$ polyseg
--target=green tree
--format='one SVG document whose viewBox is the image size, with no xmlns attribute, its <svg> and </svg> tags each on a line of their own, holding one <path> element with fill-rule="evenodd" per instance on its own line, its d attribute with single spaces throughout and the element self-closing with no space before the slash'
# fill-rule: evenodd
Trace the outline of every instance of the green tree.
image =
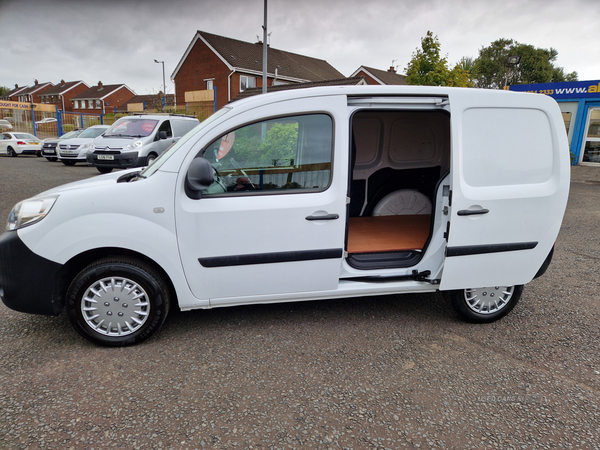
<svg viewBox="0 0 600 450">
<path fill-rule="evenodd" d="M 292 123 L 284 124 L 275 122 L 268 132 L 265 140 L 261 146 L 261 152 L 264 156 L 263 162 L 267 165 L 277 165 L 278 160 L 282 160 L 286 165 L 290 164 L 290 160 L 295 159 L 296 155 L 298 136 L 298 123 Z"/>
<path fill-rule="evenodd" d="M 406 79 L 408 84 L 415 85 L 446 86 L 471 86 L 470 74 L 461 63 L 456 64 L 453 69 L 449 69 L 447 58 L 441 56 L 441 46 L 437 37 L 429 30 L 426 36 L 421 39 L 421 48 L 417 48 L 407 66 L 406 71 Z"/>
<path fill-rule="evenodd" d="M 476 87 L 501 89 L 504 85 L 544 83 L 568 81 L 577 81 L 577 72 L 565 73 L 563 68 L 553 66 L 559 53 L 554 49 L 535 48 L 531 45 L 519 43 L 511 39 L 498 39 L 486 47 L 482 47 L 479 51 L 479 56 L 475 59 L 472 79 Z M 515 66 L 509 67 L 507 63 L 509 56 L 521 56 L 520 62 Z"/>
<path fill-rule="evenodd" d="M 0 96 L 2 96 L 8 92 L 11 90 L 9 88 L 4 86 L 0 86 Z"/>
</svg>

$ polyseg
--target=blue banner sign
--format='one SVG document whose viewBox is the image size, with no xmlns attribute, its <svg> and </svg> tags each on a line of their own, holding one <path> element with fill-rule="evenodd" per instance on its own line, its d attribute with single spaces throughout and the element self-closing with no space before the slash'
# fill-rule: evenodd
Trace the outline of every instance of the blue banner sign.
<svg viewBox="0 0 600 450">
<path fill-rule="evenodd" d="M 580 98 L 600 98 L 600 80 L 594 80 L 590 81 L 563 82 L 553 83 L 548 83 L 521 85 L 513 85 L 509 87 L 509 90 L 514 91 L 538 93 L 551 96 L 553 98 L 557 99 Z"/>
</svg>

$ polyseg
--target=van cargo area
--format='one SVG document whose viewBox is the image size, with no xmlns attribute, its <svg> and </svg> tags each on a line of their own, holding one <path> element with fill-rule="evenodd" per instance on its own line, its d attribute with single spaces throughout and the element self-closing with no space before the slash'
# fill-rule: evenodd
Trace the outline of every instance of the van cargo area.
<svg viewBox="0 0 600 450">
<path fill-rule="evenodd" d="M 352 119 L 352 133 L 350 197 L 348 235 L 347 244 L 348 262 L 353 268 L 370 269 L 410 267 L 420 260 L 432 233 L 433 219 L 436 209 L 436 193 L 443 177 L 449 171 L 450 157 L 450 115 L 445 111 L 426 111 L 371 110 L 357 112 Z"/>
</svg>

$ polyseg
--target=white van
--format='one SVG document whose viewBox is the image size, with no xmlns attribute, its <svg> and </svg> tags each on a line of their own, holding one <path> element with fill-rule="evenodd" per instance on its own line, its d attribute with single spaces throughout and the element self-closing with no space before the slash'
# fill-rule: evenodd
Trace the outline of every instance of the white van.
<svg viewBox="0 0 600 450">
<path fill-rule="evenodd" d="M 198 119 L 192 117 L 176 115 L 133 115 L 118 119 L 105 133 L 94 140 L 92 147 L 86 156 L 88 164 L 96 167 L 100 173 L 109 173 L 115 168 L 129 168 L 146 166 L 184 135 L 199 124 Z"/>
<path fill-rule="evenodd" d="M 66 309 L 75 328 L 88 340 L 113 347 L 144 341 L 161 326 L 171 306 L 184 310 L 262 303 L 341 298 L 371 295 L 444 291 L 461 317 L 474 322 L 490 322 L 504 316 L 516 305 L 524 285 L 544 272 L 550 261 L 567 202 L 570 172 L 567 140 L 560 111 L 554 100 L 542 95 L 477 89 L 400 86 L 355 86 L 293 90 L 256 96 L 227 106 L 200 124 L 143 171 L 129 170 L 61 186 L 18 204 L 10 214 L 7 231 L 0 238 L 0 294 L 6 306 L 24 312 L 53 315 Z"/>
</svg>

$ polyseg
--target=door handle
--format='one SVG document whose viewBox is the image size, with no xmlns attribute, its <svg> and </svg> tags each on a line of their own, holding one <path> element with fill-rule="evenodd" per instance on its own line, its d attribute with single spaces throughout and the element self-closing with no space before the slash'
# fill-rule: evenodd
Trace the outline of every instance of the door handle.
<svg viewBox="0 0 600 450">
<path fill-rule="evenodd" d="M 321 215 L 317 216 L 313 215 L 305 217 L 307 218 L 305 219 L 311 221 L 320 220 L 335 220 L 339 218 L 339 214 L 329 214 L 325 215 Z"/>
<path fill-rule="evenodd" d="M 480 209 L 476 210 L 459 210 L 457 214 L 460 216 L 480 215 L 486 214 L 490 211 L 487 209 Z"/>
</svg>

